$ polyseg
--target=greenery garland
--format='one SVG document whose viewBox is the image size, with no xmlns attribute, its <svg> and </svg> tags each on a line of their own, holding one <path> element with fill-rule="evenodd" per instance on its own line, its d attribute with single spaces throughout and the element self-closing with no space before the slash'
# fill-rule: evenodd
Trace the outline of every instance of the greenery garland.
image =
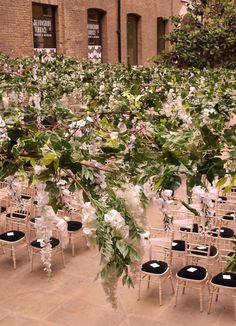
<svg viewBox="0 0 236 326">
<path fill-rule="evenodd" d="M 217 181 L 219 186 L 226 185 L 226 192 L 236 185 L 235 159 L 236 155 L 236 126 L 231 120 L 236 111 L 235 71 L 220 69 L 202 71 L 195 69 L 183 70 L 161 67 L 146 68 L 94 63 L 61 56 L 30 59 L 13 59 L 1 53 L 0 58 L 0 99 L 1 103 L 0 118 L 0 180 L 13 175 L 20 179 L 26 177 L 30 184 L 34 185 L 41 181 L 46 183 L 46 190 L 49 194 L 49 204 L 55 211 L 60 208 L 70 209 L 62 198 L 69 192 L 83 193 L 81 208 L 83 212 L 84 231 L 98 247 L 101 254 L 101 270 L 98 276 L 102 279 L 105 291 L 115 306 L 115 289 L 120 276 L 124 285 L 133 286 L 142 251 L 141 235 L 146 227 L 144 215 L 145 206 L 151 198 L 161 196 L 162 190 L 167 189 L 176 190 L 181 184 L 181 175 L 185 173 L 190 191 L 196 184 L 204 187 Z M 236 257 L 232 257 L 232 265 L 236 269 Z"/>
</svg>

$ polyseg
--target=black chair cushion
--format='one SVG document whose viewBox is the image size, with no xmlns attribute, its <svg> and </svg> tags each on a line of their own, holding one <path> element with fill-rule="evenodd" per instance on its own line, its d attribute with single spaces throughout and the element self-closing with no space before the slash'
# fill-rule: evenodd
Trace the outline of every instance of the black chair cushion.
<svg viewBox="0 0 236 326">
<path fill-rule="evenodd" d="M 234 185 L 231 190 L 231 192 L 236 192 L 236 187 Z"/>
<path fill-rule="evenodd" d="M 184 253 L 185 249 L 185 241 L 183 240 L 173 240 L 172 245 L 172 250 L 175 251 L 183 251 Z"/>
<path fill-rule="evenodd" d="M 23 214 L 19 213 L 14 212 L 14 213 L 11 214 L 11 213 L 6 214 L 6 217 L 15 218 L 25 219 L 26 217 L 26 215 L 22 213 Z"/>
<path fill-rule="evenodd" d="M 59 246 L 60 241 L 57 239 L 53 237 L 50 238 L 50 243 L 52 247 L 53 248 L 57 246 L 58 244 Z M 35 247 L 36 248 L 41 248 L 44 246 L 41 246 L 41 242 L 37 240 L 35 240 L 31 242 L 31 246 Z"/>
<path fill-rule="evenodd" d="M 4 207 L 0 206 L 0 213 L 2 213 L 6 211 L 6 207 Z"/>
<path fill-rule="evenodd" d="M 235 219 L 235 215 L 234 212 L 229 212 L 225 214 L 222 218 L 224 220 L 229 220 L 233 221 Z"/>
<path fill-rule="evenodd" d="M 67 226 L 68 231 L 77 231 L 82 228 L 82 223 L 78 221 L 69 221 L 67 222 L 68 228 Z"/>
<path fill-rule="evenodd" d="M 217 200 L 218 203 L 225 203 L 227 201 L 227 197 L 223 196 L 219 196 Z M 215 200 L 212 200 L 213 203 L 215 203 Z"/>
<path fill-rule="evenodd" d="M 195 233 L 198 233 L 199 229 L 198 230 L 198 225 L 199 224 L 195 223 L 193 224 L 193 228 L 189 227 L 182 227 L 181 226 L 180 231 L 188 232 L 192 232 L 191 231 Z"/>
<path fill-rule="evenodd" d="M 208 250 L 209 246 L 205 245 L 200 245 L 195 247 L 192 249 L 197 249 L 196 251 L 194 250 L 191 251 L 192 254 L 202 256 L 207 256 L 208 252 Z M 211 257 L 216 256 L 218 252 L 216 247 L 215 246 L 211 246 L 210 249 L 210 255 Z M 203 248 L 204 247 L 206 248 Z"/>
<path fill-rule="evenodd" d="M 38 218 L 40 218 L 40 216 L 36 216 L 36 217 L 30 219 L 31 224 L 32 223 L 35 223 L 35 219 Z"/>
<path fill-rule="evenodd" d="M 233 251 L 229 252 L 227 256 L 232 257 L 235 253 L 236 252 Z"/>
<path fill-rule="evenodd" d="M 227 272 L 223 272 L 225 273 L 220 273 L 213 277 L 211 282 L 214 284 L 219 285 L 231 287 L 236 287 L 236 275 L 235 273 Z"/>
<path fill-rule="evenodd" d="M 32 198 L 30 195 L 21 195 L 21 199 L 23 199 L 28 200 Z"/>
<path fill-rule="evenodd" d="M 232 229 L 224 227 L 221 227 L 219 234 L 221 238 L 233 238 L 234 236 L 234 231 Z M 216 228 L 212 229 L 212 232 L 214 232 L 212 235 L 213 237 L 217 237 L 217 233 L 219 230 L 219 228 Z"/>
<path fill-rule="evenodd" d="M 162 274 L 167 270 L 168 266 L 168 264 L 166 262 L 154 260 L 151 260 L 143 264 L 141 270 L 148 273 L 158 274 Z"/>
<path fill-rule="evenodd" d="M 200 266 L 189 265 L 187 266 L 186 266 L 179 271 L 177 272 L 177 276 L 181 277 L 182 278 L 190 279 L 195 280 L 202 280 L 206 277 L 207 273 L 206 269 L 205 268 Z"/>
<path fill-rule="evenodd" d="M 0 235 L 0 240 L 2 240 L 10 242 L 14 242 L 19 240 L 23 238 L 24 238 L 25 234 L 24 232 L 20 231 L 10 230 L 12 231 L 8 231 Z"/>
</svg>

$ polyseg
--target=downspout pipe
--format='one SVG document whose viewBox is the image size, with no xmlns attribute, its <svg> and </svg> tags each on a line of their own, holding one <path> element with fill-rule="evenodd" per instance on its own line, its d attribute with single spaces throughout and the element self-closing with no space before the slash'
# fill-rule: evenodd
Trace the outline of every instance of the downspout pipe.
<svg viewBox="0 0 236 326">
<path fill-rule="evenodd" d="M 121 63 L 122 59 L 122 55 L 121 48 L 122 50 L 121 39 L 121 0 L 117 0 L 117 28 L 118 44 L 118 62 Z"/>
</svg>

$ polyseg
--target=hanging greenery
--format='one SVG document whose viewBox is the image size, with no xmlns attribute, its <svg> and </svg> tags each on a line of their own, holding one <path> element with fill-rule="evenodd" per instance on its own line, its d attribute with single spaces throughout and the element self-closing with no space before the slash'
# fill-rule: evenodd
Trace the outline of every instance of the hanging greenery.
<svg viewBox="0 0 236 326">
<path fill-rule="evenodd" d="M 190 189 L 197 185 L 205 186 L 218 180 L 218 185 L 226 184 L 228 192 L 236 183 L 236 148 L 235 125 L 230 121 L 236 111 L 235 72 L 222 69 L 201 71 L 194 69 L 187 71 L 157 67 L 149 68 L 94 63 L 61 56 L 32 59 L 12 59 L 0 54 L 0 181 L 12 175 L 19 180 L 26 178 L 30 185 L 38 185 L 39 189 L 38 203 L 42 206 L 47 205 L 56 211 L 58 208 L 71 209 L 74 204 L 68 199 L 73 192 L 76 203 L 82 211 L 84 232 L 90 240 L 98 246 L 101 256 L 101 269 L 98 276 L 102 279 L 105 291 L 115 306 L 115 288 L 120 277 L 125 285 L 133 286 L 142 251 L 142 234 L 145 228 L 145 206 L 150 199 L 167 194 L 164 189 L 176 190 L 181 184 L 181 174 L 186 175 Z"/>
</svg>

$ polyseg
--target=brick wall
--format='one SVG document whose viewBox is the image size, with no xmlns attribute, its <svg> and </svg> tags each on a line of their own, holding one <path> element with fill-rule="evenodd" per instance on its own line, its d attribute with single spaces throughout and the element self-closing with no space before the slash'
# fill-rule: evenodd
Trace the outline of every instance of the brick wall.
<svg viewBox="0 0 236 326">
<path fill-rule="evenodd" d="M 103 31 L 103 60 L 110 62 L 118 62 L 118 56 L 117 14 L 117 0 L 35 0 L 34 3 L 48 4 L 57 6 L 56 19 L 57 52 L 65 54 L 69 56 L 76 56 L 80 58 L 87 58 L 88 47 L 87 28 L 87 10 L 91 8 L 103 10 L 105 13 L 102 23 Z M 122 50 L 122 62 L 127 63 L 127 14 L 135 14 L 140 16 L 138 32 L 139 32 L 138 42 L 139 48 L 138 63 L 148 65 L 150 58 L 156 55 L 157 47 L 157 17 L 164 17 L 179 13 L 181 6 L 180 0 L 121 0 L 121 28 Z M 7 53 L 13 56 L 33 56 L 32 10 L 32 0 L 19 0 L 15 1 L 7 0 L 0 0 L 0 51 Z"/>
</svg>

